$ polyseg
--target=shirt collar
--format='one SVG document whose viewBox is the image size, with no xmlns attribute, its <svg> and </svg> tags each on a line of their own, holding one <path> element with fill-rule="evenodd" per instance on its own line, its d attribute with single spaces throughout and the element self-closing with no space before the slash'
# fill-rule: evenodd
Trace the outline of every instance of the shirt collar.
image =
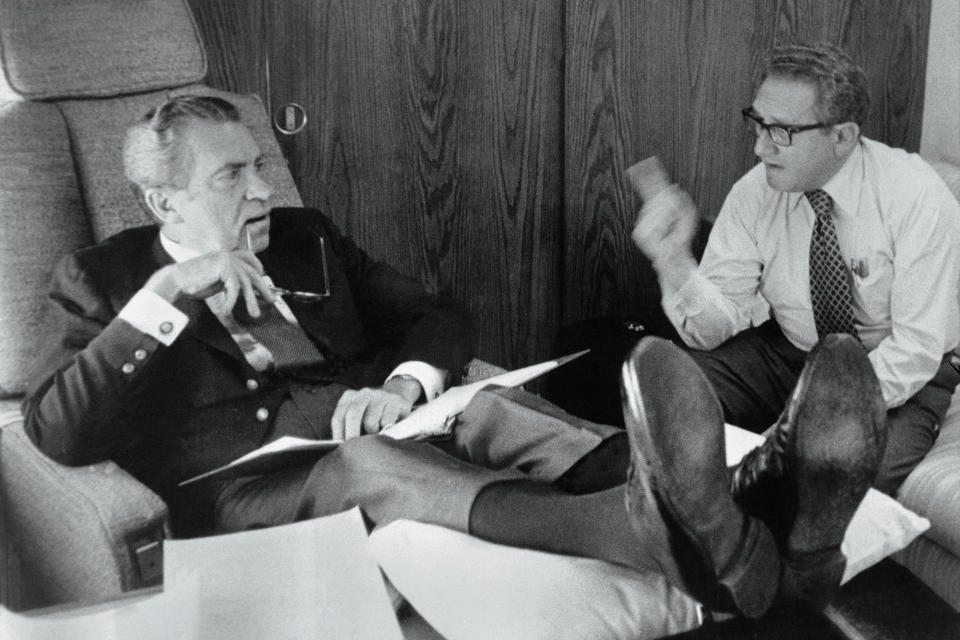
<svg viewBox="0 0 960 640">
<path fill-rule="evenodd" d="M 175 262 L 182 262 L 200 256 L 201 252 L 176 242 L 165 235 L 161 228 L 160 235 L 160 241 L 163 248 Z"/>
<path fill-rule="evenodd" d="M 861 139 L 839 170 L 832 176 L 822 188 L 834 201 L 834 216 L 854 216 L 859 208 L 859 198 L 864 177 L 863 158 L 863 142 Z M 807 201 L 803 192 L 793 192 L 788 195 L 789 208 L 792 209 Z"/>
<path fill-rule="evenodd" d="M 833 177 L 824 185 L 823 190 L 827 192 L 835 202 L 835 215 L 844 216 L 854 216 L 859 208 L 859 198 L 864 178 L 862 140 L 856 146 L 845 162 Z"/>
</svg>

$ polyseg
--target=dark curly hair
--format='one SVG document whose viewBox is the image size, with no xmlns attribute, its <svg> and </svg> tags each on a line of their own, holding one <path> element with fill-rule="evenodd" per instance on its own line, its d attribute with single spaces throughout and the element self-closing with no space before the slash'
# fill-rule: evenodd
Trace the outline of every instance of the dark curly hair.
<svg viewBox="0 0 960 640">
<path fill-rule="evenodd" d="M 768 60 L 761 81 L 769 76 L 787 76 L 805 79 L 815 83 L 818 89 L 817 114 L 822 121 L 832 124 L 852 121 L 862 127 L 869 110 L 869 97 L 865 73 L 841 47 L 825 42 L 810 43 L 795 43 L 774 48 Z"/>
</svg>

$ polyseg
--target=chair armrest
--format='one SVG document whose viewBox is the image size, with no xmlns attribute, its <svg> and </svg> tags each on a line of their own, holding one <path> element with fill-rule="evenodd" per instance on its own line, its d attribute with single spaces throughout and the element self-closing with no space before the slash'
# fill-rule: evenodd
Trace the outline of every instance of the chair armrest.
<svg viewBox="0 0 960 640">
<path fill-rule="evenodd" d="M 54 462 L 39 451 L 24 433 L 20 412 L 7 412 L 0 415 L 0 504 L 14 563 L 19 570 L 11 572 L 20 584 L 8 585 L 12 607 L 29 608 L 71 601 L 109 598 L 131 589 L 160 583 L 162 579 L 162 540 L 169 535 L 168 509 L 159 497 L 111 461 L 80 467 L 67 467 Z"/>
</svg>

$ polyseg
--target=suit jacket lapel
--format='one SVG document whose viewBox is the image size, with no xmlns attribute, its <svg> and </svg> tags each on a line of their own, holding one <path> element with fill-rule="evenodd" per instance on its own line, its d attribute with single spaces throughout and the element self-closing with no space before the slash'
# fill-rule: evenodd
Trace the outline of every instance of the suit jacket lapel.
<svg viewBox="0 0 960 640">
<path fill-rule="evenodd" d="M 311 290 L 317 277 L 317 269 L 308 263 L 300 256 L 294 256 L 282 251 L 273 251 L 269 249 L 259 256 L 266 272 L 276 285 L 293 290 Z M 317 311 L 325 302 L 309 302 L 304 304 L 288 300 L 286 302 L 297 319 L 301 327 L 326 356 L 331 354 L 331 345 L 321 326 L 320 315 Z"/>
</svg>

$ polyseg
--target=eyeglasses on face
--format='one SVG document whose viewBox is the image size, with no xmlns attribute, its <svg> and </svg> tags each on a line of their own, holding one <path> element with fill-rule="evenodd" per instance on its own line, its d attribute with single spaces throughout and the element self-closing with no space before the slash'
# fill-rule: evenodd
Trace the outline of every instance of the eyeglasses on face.
<svg viewBox="0 0 960 640">
<path fill-rule="evenodd" d="M 773 143 L 782 147 L 788 147 L 792 145 L 792 139 L 794 134 L 806 131 L 833 126 L 829 123 L 823 122 L 805 125 L 769 124 L 765 122 L 753 111 L 752 107 L 746 107 L 741 110 L 744 123 L 749 131 L 759 137 L 765 130 Z"/>
</svg>

